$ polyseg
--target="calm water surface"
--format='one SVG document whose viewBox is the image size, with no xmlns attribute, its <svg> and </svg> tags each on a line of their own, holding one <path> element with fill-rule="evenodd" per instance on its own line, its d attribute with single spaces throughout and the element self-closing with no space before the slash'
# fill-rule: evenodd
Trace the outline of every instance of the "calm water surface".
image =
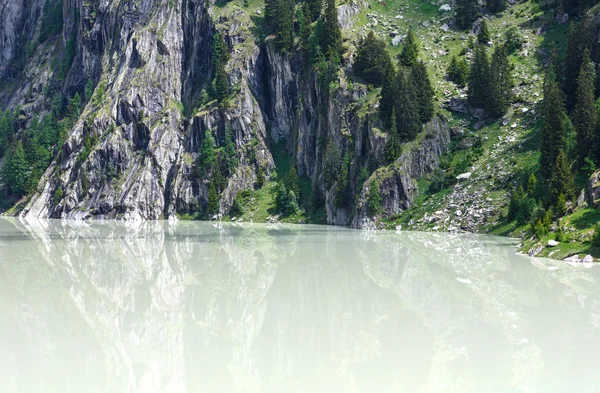
<svg viewBox="0 0 600 393">
<path fill-rule="evenodd" d="M 600 392 L 600 266 L 586 267 L 515 255 L 515 244 L 507 239 L 469 235 L 379 232 L 375 233 L 328 227 L 149 222 L 144 223 L 31 221 L 1 220 L 0 225 L 0 392 L 174 392 L 280 392 L 284 393 L 423 392 L 575 392 Z"/>
</svg>

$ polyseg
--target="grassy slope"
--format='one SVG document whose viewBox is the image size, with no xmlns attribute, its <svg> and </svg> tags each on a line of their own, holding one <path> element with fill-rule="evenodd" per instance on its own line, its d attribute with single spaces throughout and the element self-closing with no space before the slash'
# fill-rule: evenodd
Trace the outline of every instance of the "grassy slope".
<svg viewBox="0 0 600 393">
<path fill-rule="evenodd" d="M 476 125 L 477 120 L 472 117 L 449 112 L 441 106 L 440 110 L 450 121 L 451 125 L 465 130 L 465 138 L 481 137 L 482 149 L 457 149 L 458 141 L 453 142 L 451 152 L 447 155 L 448 171 L 455 175 L 467 170 L 473 173 L 471 178 L 434 194 L 427 193 L 428 179 L 419 180 L 420 193 L 413 207 L 399 216 L 384 220 L 385 226 L 392 228 L 398 225 L 420 230 L 450 230 L 458 228 L 465 222 L 455 216 L 456 209 L 486 208 L 485 218 L 476 224 L 475 230 L 510 236 L 522 236 L 528 227 L 517 227 L 516 222 L 508 222 L 503 218 L 507 210 L 508 196 L 523 174 L 529 172 L 537 166 L 539 155 L 537 149 L 539 141 L 539 105 L 542 95 L 541 86 L 543 77 L 540 68 L 547 47 L 552 43 L 563 48 L 568 25 L 559 26 L 552 14 L 540 11 L 536 3 L 530 0 L 507 8 L 502 14 L 487 15 L 493 43 L 503 43 L 503 32 L 511 26 L 517 26 L 526 40 L 524 48 L 510 57 L 515 67 L 516 102 L 506 115 L 507 123 L 497 122 Z M 410 26 L 415 31 L 421 44 L 421 58 L 427 63 L 440 103 L 453 96 L 466 97 L 466 91 L 445 80 L 445 71 L 452 55 L 460 55 L 468 43 L 470 33 L 452 30 L 445 32 L 440 28 L 445 24 L 450 24 L 454 12 L 440 12 L 439 6 L 417 0 L 388 0 L 384 2 L 371 2 L 355 19 L 353 29 L 343 32 L 350 53 L 355 50 L 357 39 L 371 29 L 388 42 L 388 48 L 394 57 L 401 51 L 402 45 L 394 47 L 389 33 L 396 30 L 404 35 Z M 590 227 L 600 219 L 600 212 L 589 208 L 578 210 L 561 220 L 561 224 L 574 229 L 567 231 L 567 240 L 555 248 L 543 250 L 541 255 L 562 258 L 569 255 L 593 252 L 596 256 L 600 254 L 584 242 L 590 235 Z M 290 166 L 290 159 L 281 146 L 274 149 L 277 174 L 263 189 L 245 194 L 243 220 L 265 221 L 273 214 L 274 196 L 273 188 L 278 178 L 286 179 Z M 233 0 L 215 12 L 231 14 L 235 10 L 244 9 L 251 18 L 255 35 L 259 36 L 261 18 L 255 12 L 263 5 L 261 0 L 249 0 L 247 9 L 243 7 L 243 0 Z M 302 212 L 282 220 L 288 222 L 325 222 L 324 211 L 311 216 Z M 447 213 L 448 221 L 430 223 L 420 220 L 424 215 L 443 210 Z M 309 180 L 301 179 L 302 196 L 306 202 L 312 193 Z M 524 249 L 533 246 L 538 240 L 526 239 Z M 538 36 L 537 31 L 543 24 L 547 32 Z M 545 244 L 552 234 L 540 240 Z"/>
<path fill-rule="evenodd" d="M 447 158 L 450 171 L 460 169 L 474 173 L 470 179 L 434 194 L 427 193 L 428 179 L 419 180 L 420 193 L 413 207 L 398 217 L 383 220 L 387 228 L 399 226 L 422 230 L 446 230 L 459 229 L 467 220 L 455 217 L 456 211 L 485 206 L 489 210 L 485 219 L 475 225 L 475 230 L 508 236 L 522 237 L 530 227 L 517 227 L 516 222 L 508 222 L 505 218 L 510 192 L 523 176 L 538 167 L 539 112 L 543 74 L 541 67 L 547 48 L 552 44 L 563 48 L 568 26 L 557 24 L 552 14 L 541 12 L 532 0 L 510 7 L 498 16 L 487 15 L 493 42 L 500 43 L 503 39 L 502 34 L 509 26 L 517 26 L 526 39 L 525 47 L 511 57 L 515 68 L 516 102 L 505 116 L 508 123 L 492 122 L 475 131 L 476 119 L 442 110 L 449 118 L 452 125 L 465 129 L 465 137 L 482 137 L 483 154 L 472 149 L 459 150 L 455 141 Z M 440 13 L 437 6 L 417 1 L 386 1 L 385 5 L 374 2 L 361 16 L 354 32 L 357 36 L 371 27 L 382 37 L 397 26 L 400 34 L 404 34 L 409 26 L 415 30 L 422 46 L 421 57 L 428 65 L 440 102 L 451 96 L 464 97 L 466 93 L 444 79 L 445 70 L 453 54 L 459 55 L 467 45 L 469 33 L 453 31 L 443 32 L 440 27 L 452 19 L 452 13 Z M 567 228 L 565 238 L 558 247 L 544 249 L 540 255 L 561 258 L 572 255 L 600 255 L 600 250 L 590 246 L 588 242 L 593 232 L 590 228 L 600 220 L 600 211 L 589 208 L 577 210 L 560 220 L 560 226 Z M 551 233 L 541 239 L 526 238 L 523 242 L 523 250 L 528 250 L 539 242 L 545 244 L 556 235 Z M 426 215 L 436 212 L 443 211 L 448 220 L 444 222 L 421 220 Z M 391 46 L 391 38 L 387 38 L 391 51 L 396 55 L 402 48 Z M 365 14 L 376 14 L 377 27 L 373 27 L 373 19 Z M 546 30 L 544 34 L 536 34 L 543 24 Z M 403 19 L 395 19 L 398 14 Z"/>
</svg>

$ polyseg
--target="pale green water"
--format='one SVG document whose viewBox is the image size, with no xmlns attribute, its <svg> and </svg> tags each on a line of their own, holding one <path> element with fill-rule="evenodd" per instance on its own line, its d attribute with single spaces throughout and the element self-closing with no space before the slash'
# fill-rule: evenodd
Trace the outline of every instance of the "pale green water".
<svg viewBox="0 0 600 393">
<path fill-rule="evenodd" d="M 0 220 L 0 392 L 308 392 L 312 393 L 357 392 L 500 392 L 600 392 L 600 266 L 588 268 L 515 255 L 514 243 L 506 239 L 467 235 L 380 232 L 374 233 L 316 226 L 216 225 L 208 223 L 107 223 Z"/>
</svg>

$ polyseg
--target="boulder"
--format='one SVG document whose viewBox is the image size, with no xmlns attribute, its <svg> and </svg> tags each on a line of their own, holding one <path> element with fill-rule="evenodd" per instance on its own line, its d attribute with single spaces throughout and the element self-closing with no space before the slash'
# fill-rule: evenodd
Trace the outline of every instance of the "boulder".
<svg viewBox="0 0 600 393">
<path fill-rule="evenodd" d="M 597 207 L 600 201 L 600 169 L 590 176 L 586 190 L 586 195 L 587 203 L 591 206 Z"/>
<path fill-rule="evenodd" d="M 558 241 L 551 239 L 549 241 L 548 239 L 547 246 L 550 247 L 555 247 L 559 245 L 560 243 Z"/>
<path fill-rule="evenodd" d="M 457 180 L 465 180 L 470 178 L 472 174 L 471 172 L 468 172 L 461 174 L 456 177 Z"/>
<path fill-rule="evenodd" d="M 542 243 L 538 243 L 528 251 L 528 255 L 531 256 L 535 256 L 539 254 L 543 249 L 544 247 Z"/>
<path fill-rule="evenodd" d="M 398 46 L 404 40 L 404 36 L 400 35 L 396 35 L 392 40 L 392 45 L 394 46 Z"/>
<path fill-rule="evenodd" d="M 452 10 L 452 8 L 450 4 L 443 4 L 439 9 L 440 12 L 448 12 Z"/>
</svg>

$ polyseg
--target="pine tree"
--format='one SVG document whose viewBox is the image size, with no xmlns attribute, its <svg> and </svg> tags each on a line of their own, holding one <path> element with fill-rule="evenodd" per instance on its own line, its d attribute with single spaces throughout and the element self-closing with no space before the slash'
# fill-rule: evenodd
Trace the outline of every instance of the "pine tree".
<svg viewBox="0 0 600 393">
<path fill-rule="evenodd" d="M 294 25 L 293 20 L 295 5 L 295 0 L 277 0 L 276 21 L 275 32 L 277 35 L 277 44 L 280 51 L 285 52 L 291 50 L 293 43 L 293 31 Z"/>
<path fill-rule="evenodd" d="M 506 0 L 486 0 L 486 6 L 489 12 L 494 13 L 504 10 L 506 7 Z"/>
<path fill-rule="evenodd" d="M 455 5 L 456 19 L 456 23 L 459 29 L 469 29 L 477 17 L 479 10 L 478 4 L 477 0 L 456 0 Z"/>
<path fill-rule="evenodd" d="M 391 64 L 391 59 L 389 54 L 386 49 L 386 45 L 384 41 L 376 37 L 371 30 L 365 39 L 360 42 L 354 65 L 355 72 L 368 83 L 380 87 L 386 77 L 386 73 Z"/>
<path fill-rule="evenodd" d="M 561 195 L 567 200 L 571 200 L 574 196 L 574 181 L 568 160 L 564 152 L 561 150 L 558 154 L 552 170 L 551 185 L 551 202 L 558 210 L 560 207 L 558 203 Z"/>
<path fill-rule="evenodd" d="M 534 173 L 532 172 L 529 177 L 528 179 L 527 186 L 527 194 L 531 196 L 535 196 L 537 193 L 537 183 L 538 185 L 537 179 Z"/>
<path fill-rule="evenodd" d="M 376 179 L 371 182 L 368 195 L 367 202 L 367 207 L 368 213 L 372 216 L 376 215 L 381 214 L 382 210 L 382 199 L 380 193 L 380 187 L 378 182 Z"/>
<path fill-rule="evenodd" d="M 238 161 L 235 148 L 235 144 L 232 133 L 231 124 L 227 123 L 225 134 L 225 140 L 224 153 L 226 160 L 227 169 L 227 173 L 231 175 L 237 167 Z"/>
<path fill-rule="evenodd" d="M 279 181 L 277 184 L 275 193 L 276 191 L 275 203 L 276 211 L 280 213 L 284 213 L 286 210 L 288 193 L 286 188 L 283 182 Z"/>
<path fill-rule="evenodd" d="M 399 55 L 398 59 L 401 65 L 407 67 L 411 67 L 415 65 L 418 59 L 419 51 L 417 39 L 411 27 L 407 34 L 402 51 Z"/>
<path fill-rule="evenodd" d="M 486 109 L 489 114 L 494 117 L 498 117 L 504 115 L 508 109 L 512 95 L 511 90 L 513 85 L 512 76 L 512 66 L 509 61 L 505 46 L 501 45 L 495 48 L 490 65 L 489 82 L 489 94 L 486 103 Z"/>
<path fill-rule="evenodd" d="M 394 162 L 401 154 L 402 150 L 402 146 L 398 135 L 397 124 L 395 114 L 392 114 L 391 122 L 391 126 L 388 132 L 389 137 L 384 149 L 384 153 L 385 159 L 389 162 Z"/>
<path fill-rule="evenodd" d="M 426 123 L 430 121 L 435 113 L 434 100 L 435 94 L 425 65 L 423 61 L 417 61 L 412 68 L 410 77 L 413 84 L 415 86 L 416 98 L 418 105 L 419 116 L 421 123 Z"/>
<path fill-rule="evenodd" d="M 66 111 L 65 118 L 69 124 L 69 128 L 76 122 L 79 117 L 81 104 L 81 99 L 79 93 L 75 93 L 73 97 L 69 99 Z"/>
<path fill-rule="evenodd" d="M 13 123 L 14 119 L 13 115 L 11 111 L 7 111 L 3 112 L 0 111 L 0 158 L 3 157 L 9 146 L 9 141 L 13 138 L 14 134 L 14 128 Z"/>
<path fill-rule="evenodd" d="M 478 43 L 483 45 L 487 45 L 490 40 L 490 34 L 488 26 L 487 20 L 484 18 L 481 23 L 479 31 L 477 37 L 477 41 Z"/>
<path fill-rule="evenodd" d="M 449 80 L 455 83 L 459 86 L 462 87 L 466 85 L 468 80 L 469 71 L 469 67 L 466 61 L 462 58 L 459 59 L 455 56 L 453 56 L 447 70 L 447 76 Z"/>
<path fill-rule="evenodd" d="M 196 175 L 200 177 L 206 177 L 214 168 L 217 160 L 215 146 L 215 141 L 211 131 L 209 130 L 205 130 L 204 137 L 199 153 L 196 165 Z"/>
<path fill-rule="evenodd" d="M 414 85 L 411 80 L 407 69 L 403 69 L 398 72 L 396 79 L 396 97 L 394 106 L 397 124 L 398 134 L 401 140 L 405 142 L 413 140 L 421 130 L 421 126 L 417 96 Z"/>
<path fill-rule="evenodd" d="M 580 24 L 578 28 L 575 27 L 575 23 L 571 22 L 569 29 L 567 45 L 567 52 L 565 60 L 563 87 L 566 97 L 566 106 L 570 112 L 575 106 L 578 94 L 577 93 L 578 80 L 583 62 L 583 57 L 586 49 L 590 49 L 593 44 L 596 29 L 591 27 L 593 23 L 585 18 Z"/>
<path fill-rule="evenodd" d="M 289 172 L 287 177 L 286 186 L 288 190 L 294 192 L 294 193 L 296 197 L 300 197 L 300 191 L 298 183 L 298 176 L 297 171 L 295 167 L 292 167 Z"/>
<path fill-rule="evenodd" d="M 29 164 L 22 146 L 21 141 L 14 141 L 12 145 L 7 152 L 2 162 L 2 166 L 1 171 L 3 184 L 7 193 L 16 197 L 21 197 L 28 191 L 26 187 L 28 183 L 29 172 Z"/>
<path fill-rule="evenodd" d="M 379 103 L 380 116 L 386 125 L 389 125 L 394 111 L 394 105 L 396 93 L 395 89 L 395 85 L 396 73 L 392 64 L 390 63 L 386 71 L 384 79 L 382 85 L 380 102 Z"/>
<path fill-rule="evenodd" d="M 486 104 L 489 97 L 490 87 L 489 79 L 490 73 L 490 66 L 486 48 L 482 45 L 476 45 L 474 53 L 474 58 L 470 68 L 468 84 L 468 100 L 470 104 L 476 107 L 485 107 Z"/>
<path fill-rule="evenodd" d="M 578 156 L 578 163 L 583 163 L 584 159 L 592 154 L 595 138 L 596 128 L 598 123 L 596 114 L 594 93 L 595 89 L 595 73 L 594 66 L 590 59 L 589 50 L 586 49 L 584 53 L 581 67 L 577 83 L 576 103 L 573 117 L 577 134 Z"/>
<path fill-rule="evenodd" d="M 212 217 L 213 215 L 218 214 L 220 209 L 219 204 L 219 199 L 214 182 L 211 182 L 209 188 L 208 196 L 207 201 L 207 210 L 206 210 L 208 218 Z"/>
<path fill-rule="evenodd" d="M 309 19 L 309 23 L 313 23 L 314 22 L 318 19 L 321 14 L 321 13 L 323 6 L 323 0 L 306 0 L 305 3 L 307 5 L 306 9 L 309 11 L 304 14 Z"/>
<path fill-rule="evenodd" d="M 548 73 L 545 78 L 544 87 L 544 97 L 542 111 L 543 120 L 541 134 L 541 143 L 540 168 L 545 178 L 549 179 L 551 174 L 551 170 L 559 152 L 564 149 L 565 143 L 565 134 L 563 126 L 566 115 L 563 96 L 558 84 L 555 80 L 552 73 Z"/>
<path fill-rule="evenodd" d="M 330 57 L 329 53 L 341 53 L 342 49 L 342 42 L 341 31 L 339 25 L 335 0 L 326 0 L 325 10 L 323 16 L 322 34 L 321 39 L 323 52 Z"/>
<path fill-rule="evenodd" d="M 223 103 L 229 96 L 229 87 L 227 75 L 225 70 L 225 66 L 229 59 L 229 54 L 226 43 L 221 34 L 217 32 L 213 37 L 212 46 L 213 44 L 213 61 L 215 69 L 215 74 L 214 87 L 216 98 L 219 103 Z"/>
</svg>

